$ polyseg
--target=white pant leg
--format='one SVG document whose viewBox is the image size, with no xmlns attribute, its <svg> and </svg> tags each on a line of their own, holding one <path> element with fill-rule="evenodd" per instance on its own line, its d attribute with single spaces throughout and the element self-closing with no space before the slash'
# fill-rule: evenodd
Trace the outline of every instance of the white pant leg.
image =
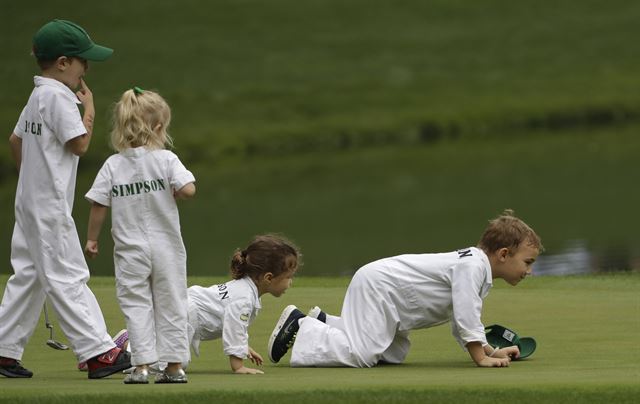
<svg viewBox="0 0 640 404">
<path fill-rule="evenodd" d="M 411 345 L 410 341 L 408 337 L 410 333 L 407 331 L 398 331 L 392 343 L 382 355 L 380 361 L 387 363 L 394 364 L 398 364 L 403 363 L 409 351 Z"/>
<path fill-rule="evenodd" d="M 169 363 L 179 363 L 188 362 L 190 358 L 188 327 L 188 305 L 186 271 L 186 252 L 181 247 L 181 241 L 175 240 L 171 242 L 167 240 L 159 240 L 153 251 L 153 267 L 152 285 L 155 313 L 156 335 L 156 341 L 159 360 Z"/>
<path fill-rule="evenodd" d="M 290 364 L 293 367 L 360 367 L 358 359 L 353 352 L 348 338 L 344 331 L 338 328 L 332 327 L 313 318 L 306 317 L 299 320 L 300 328 L 297 334 L 296 340 L 293 346 Z"/>
<path fill-rule="evenodd" d="M 198 308 L 196 304 L 189 300 L 188 303 L 188 316 L 187 333 L 189 344 L 195 355 L 199 357 L 199 347 L 200 341 L 196 335 L 196 331 L 199 327 Z M 156 366 L 159 370 L 163 370 L 167 367 L 168 363 L 165 361 L 159 361 Z M 189 354 L 189 360 L 181 363 L 182 369 L 186 371 L 189 365 L 191 358 Z"/>
<path fill-rule="evenodd" d="M 21 360 L 24 348 L 34 331 L 40 316 L 42 306 L 45 300 L 45 293 L 40 283 L 39 276 L 28 250 L 25 238 L 19 225 L 15 223 L 12 241 L 11 262 L 14 272 L 7 282 L 0 307 L 0 356 Z"/>
<path fill-rule="evenodd" d="M 118 301 L 125 318 L 129 335 L 129 345 L 131 352 L 131 362 L 133 366 L 148 364 L 158 361 L 158 356 L 156 348 L 155 320 L 154 308 L 151 285 L 151 264 L 147 253 L 138 247 L 129 247 L 126 251 L 116 250 L 114 254 L 116 286 Z"/>
<path fill-rule="evenodd" d="M 89 278 L 89 273 L 72 217 L 60 216 L 47 223 L 50 227 L 46 229 L 37 228 L 40 223 L 31 223 L 31 229 L 24 228 L 30 223 L 17 216 L 12 243 L 12 263 L 17 276 L 8 283 L 7 299 L 3 301 L 1 312 L 7 310 L 10 314 L 0 314 L 2 318 L 2 327 L 13 328 L 12 335 L 6 343 L 11 346 L 8 351 L 21 355 L 27 340 L 33 332 L 45 299 L 44 294 L 50 297 L 52 309 L 57 315 L 61 329 L 66 336 L 79 361 L 84 361 L 107 351 L 115 346 L 107 332 L 103 317 L 95 297 L 86 284 Z"/>
<path fill-rule="evenodd" d="M 112 349 L 115 345 L 107 331 L 105 321 L 96 298 L 87 285 L 90 276 L 89 272 L 73 219 L 69 216 L 58 217 L 57 228 L 38 231 L 42 236 L 42 248 L 38 250 L 42 269 L 41 282 L 54 310 L 57 314 L 60 327 L 69 341 L 72 348 L 80 362 L 85 361 Z"/>
<path fill-rule="evenodd" d="M 326 317 L 326 324 L 332 327 L 344 330 L 344 324 L 341 317 L 332 315 L 325 313 Z"/>
<path fill-rule="evenodd" d="M 291 366 L 317 366 L 321 367 L 336 366 L 365 367 L 375 366 L 395 338 L 399 321 L 397 312 L 384 293 L 386 287 L 393 287 L 376 278 L 376 274 L 365 271 L 357 271 L 347 290 L 341 315 L 343 330 L 313 319 L 306 318 L 300 319 L 300 327 L 292 351 Z"/>
</svg>

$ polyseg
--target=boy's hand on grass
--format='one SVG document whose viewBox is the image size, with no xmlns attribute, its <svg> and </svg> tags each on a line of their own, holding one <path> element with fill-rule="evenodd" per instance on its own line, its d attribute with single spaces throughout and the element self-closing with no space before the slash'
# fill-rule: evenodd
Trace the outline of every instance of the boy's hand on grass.
<svg viewBox="0 0 640 404">
<path fill-rule="evenodd" d="M 257 365 L 257 366 L 261 366 L 263 363 L 263 359 L 261 355 L 256 352 L 250 347 L 249 348 L 248 359 L 253 363 Z"/>
<path fill-rule="evenodd" d="M 85 253 L 88 257 L 93 259 L 94 258 L 99 254 L 98 245 L 98 241 L 90 240 L 88 240 L 85 247 Z"/>
<path fill-rule="evenodd" d="M 258 369 L 248 368 L 244 366 L 243 359 L 232 355 L 230 357 L 229 355 L 231 370 L 232 368 L 233 373 L 238 374 L 263 374 L 264 372 Z"/>
<path fill-rule="evenodd" d="M 503 358 L 498 358 L 486 356 L 476 364 L 480 367 L 507 367 L 510 365 L 510 361 L 511 361 L 509 357 Z"/>
<path fill-rule="evenodd" d="M 251 368 L 248 368 L 243 366 L 234 371 L 235 374 L 264 374 L 264 372 L 260 370 Z"/>
<path fill-rule="evenodd" d="M 519 348 L 516 346 L 509 346 L 511 347 L 507 347 L 499 349 L 492 355 L 492 357 L 497 358 L 504 358 L 515 359 L 519 358 L 520 354 Z"/>
</svg>

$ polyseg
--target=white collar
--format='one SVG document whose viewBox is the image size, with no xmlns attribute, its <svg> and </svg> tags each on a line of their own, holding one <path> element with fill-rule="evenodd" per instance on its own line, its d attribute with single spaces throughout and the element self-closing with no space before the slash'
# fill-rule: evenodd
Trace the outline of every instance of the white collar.
<svg viewBox="0 0 640 404">
<path fill-rule="evenodd" d="M 248 276 L 246 276 L 240 279 L 240 280 L 244 281 L 250 285 L 250 287 L 254 294 L 254 301 L 256 302 L 256 306 L 255 306 L 257 309 L 261 309 L 261 301 L 258 292 L 257 286 L 253 280 Z"/>
<path fill-rule="evenodd" d="M 61 90 L 68 96 L 77 104 L 83 104 L 77 97 L 75 93 L 68 87 L 63 83 L 55 79 L 45 77 L 41 76 L 34 76 L 34 84 L 36 87 L 45 86 L 50 86 L 55 87 Z"/>
<path fill-rule="evenodd" d="M 475 247 L 471 247 L 473 248 L 477 251 L 484 264 L 486 272 L 486 283 L 490 285 L 492 285 L 492 274 L 491 265 L 487 255 L 482 249 Z"/>
<path fill-rule="evenodd" d="M 148 149 L 144 146 L 139 146 L 141 147 L 129 148 L 125 149 L 120 152 L 123 156 L 132 157 L 137 156 L 141 156 L 147 154 L 150 150 Z"/>
</svg>

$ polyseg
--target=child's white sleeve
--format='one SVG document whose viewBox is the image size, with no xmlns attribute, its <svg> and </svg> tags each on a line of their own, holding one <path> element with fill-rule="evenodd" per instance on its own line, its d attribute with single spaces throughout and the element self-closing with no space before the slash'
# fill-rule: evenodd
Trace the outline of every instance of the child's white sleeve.
<svg viewBox="0 0 640 404">
<path fill-rule="evenodd" d="M 25 120 L 24 118 L 26 107 L 23 109 L 17 122 L 13 132 L 17 137 L 22 138 L 26 127 L 24 122 Z"/>
<path fill-rule="evenodd" d="M 73 99 L 69 96 L 65 94 L 52 92 L 42 96 L 51 98 L 41 101 L 41 114 L 45 123 L 52 131 L 58 140 L 63 144 L 74 138 L 85 134 L 88 132 L 84 125 L 80 112 L 77 106 L 80 102 L 77 98 Z"/>
<path fill-rule="evenodd" d="M 454 336 L 463 348 L 470 342 L 479 342 L 483 345 L 487 344 L 484 328 L 481 319 L 483 300 L 481 295 L 481 291 L 486 278 L 486 270 L 476 262 L 469 260 L 458 265 L 453 269 L 452 278 L 452 298 L 453 312 L 451 329 Z"/>
<path fill-rule="evenodd" d="M 178 190 L 188 184 L 195 182 L 195 178 L 193 174 L 183 165 L 178 156 L 171 152 L 167 152 L 169 153 L 169 180 L 171 185 L 174 190 Z"/>
<path fill-rule="evenodd" d="M 90 202 L 95 202 L 105 206 L 111 206 L 111 201 L 112 179 L 110 170 L 106 161 L 98 173 L 90 190 L 86 193 L 85 198 Z"/>
<path fill-rule="evenodd" d="M 224 354 L 228 356 L 232 355 L 239 358 L 246 358 L 248 355 L 248 331 L 252 310 L 252 305 L 249 300 L 239 299 L 229 304 L 225 309 L 222 334 L 222 341 Z"/>
</svg>

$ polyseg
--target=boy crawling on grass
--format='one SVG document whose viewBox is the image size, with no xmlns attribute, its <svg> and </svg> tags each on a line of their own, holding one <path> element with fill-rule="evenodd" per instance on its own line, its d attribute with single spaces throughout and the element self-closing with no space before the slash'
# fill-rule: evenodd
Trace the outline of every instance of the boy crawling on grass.
<svg viewBox="0 0 640 404">
<path fill-rule="evenodd" d="M 269 340 L 268 353 L 271 361 L 276 363 L 292 348 L 291 367 L 372 367 L 381 362 L 397 364 L 403 362 L 410 348 L 409 330 L 433 327 L 450 321 L 453 336 L 479 367 L 508 367 L 511 360 L 519 357 L 518 346 L 512 346 L 499 349 L 488 344 L 481 318 L 483 299 L 487 296 L 494 278 L 500 278 L 514 286 L 531 273 L 532 266 L 543 247 L 537 234 L 510 210 L 505 210 L 503 214 L 490 222 L 476 247 L 470 247 L 451 252 L 435 254 L 409 254 L 386 258 L 365 265 L 356 272 L 346 292 L 340 317 L 330 315 L 315 307 L 306 316 L 293 305 L 285 308 Z"/>
</svg>

